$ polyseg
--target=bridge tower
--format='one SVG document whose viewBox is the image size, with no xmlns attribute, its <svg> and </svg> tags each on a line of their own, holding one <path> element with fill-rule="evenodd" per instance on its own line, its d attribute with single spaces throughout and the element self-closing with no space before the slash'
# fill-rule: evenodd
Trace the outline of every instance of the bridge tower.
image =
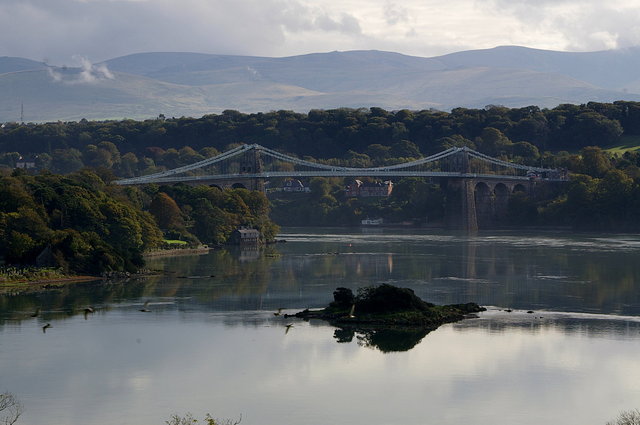
<svg viewBox="0 0 640 425">
<path fill-rule="evenodd" d="M 478 221 L 476 205 L 475 182 L 469 179 L 466 178 L 462 179 L 443 179 L 441 185 L 445 189 L 446 197 L 446 204 L 445 208 L 447 220 L 447 225 L 452 228 L 456 228 L 470 232 L 474 232 L 478 230 Z M 450 171 L 462 174 L 470 174 L 470 169 L 469 156 L 467 148 L 463 148 L 461 152 L 450 157 L 448 167 Z"/>
<path fill-rule="evenodd" d="M 263 165 L 260 148 L 254 145 L 253 149 L 246 151 L 242 157 L 239 164 L 240 170 L 239 169 L 240 174 L 258 174 L 263 172 Z M 252 178 L 244 185 L 250 190 L 256 190 L 264 192 L 265 188 L 264 179 L 258 178 Z"/>
</svg>

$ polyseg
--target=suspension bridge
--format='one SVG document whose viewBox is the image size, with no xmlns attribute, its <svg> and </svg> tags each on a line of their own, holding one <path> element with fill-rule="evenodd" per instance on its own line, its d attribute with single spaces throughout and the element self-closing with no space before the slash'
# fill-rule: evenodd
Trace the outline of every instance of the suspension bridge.
<svg viewBox="0 0 640 425">
<path fill-rule="evenodd" d="M 514 163 L 491 157 L 466 147 L 453 147 L 433 155 L 409 162 L 383 166 L 363 168 L 337 165 L 337 160 L 318 162 L 297 158 L 257 144 L 244 144 L 213 157 L 195 163 L 148 175 L 118 180 L 113 183 L 121 185 L 168 184 L 184 183 L 189 184 L 206 184 L 221 187 L 242 187 L 253 190 L 264 190 L 264 182 L 273 179 L 324 177 L 368 177 L 391 180 L 406 177 L 421 177 L 440 184 L 447 193 L 447 217 L 455 226 L 475 230 L 479 224 L 496 222 L 506 214 L 508 199 L 514 192 L 520 191 L 532 194 L 544 184 L 565 182 L 569 179 L 566 170 L 537 167 Z"/>
<path fill-rule="evenodd" d="M 213 157 L 188 165 L 152 174 L 114 181 L 120 185 L 163 184 L 184 183 L 208 183 L 280 178 L 328 177 L 378 177 L 382 178 L 401 177 L 410 177 L 501 180 L 506 181 L 528 181 L 532 179 L 538 179 L 550 181 L 563 181 L 568 179 L 563 170 L 528 166 L 496 159 L 466 147 L 453 147 L 439 153 L 414 161 L 379 167 L 362 168 L 341 166 L 304 160 L 255 144 L 249 145 L 245 144 Z"/>
</svg>

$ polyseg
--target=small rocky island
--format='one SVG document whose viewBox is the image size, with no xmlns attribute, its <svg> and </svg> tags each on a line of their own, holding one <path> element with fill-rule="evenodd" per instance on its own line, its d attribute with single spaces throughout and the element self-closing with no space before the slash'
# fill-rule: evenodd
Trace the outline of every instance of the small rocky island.
<svg viewBox="0 0 640 425">
<path fill-rule="evenodd" d="M 322 319 L 336 325 L 363 325 L 413 327 L 424 327 L 432 330 L 445 323 L 455 322 L 463 319 L 473 313 L 487 310 L 475 303 L 444 305 L 439 306 L 422 300 L 410 288 L 400 288 L 387 284 L 374 287 L 360 288 L 356 297 L 349 288 L 338 288 L 333 292 L 334 300 L 328 307 L 321 310 L 305 310 L 289 316 L 305 319 Z"/>
<path fill-rule="evenodd" d="M 307 320 L 312 319 L 325 320 L 337 328 L 334 332 L 334 337 L 338 343 L 350 343 L 356 336 L 358 344 L 385 352 L 406 351 L 411 349 L 416 345 L 429 333 L 443 324 L 461 320 L 486 309 L 474 303 L 446 305 L 439 306 L 423 301 L 410 288 L 400 288 L 386 284 L 379 286 L 359 289 L 356 297 L 349 288 L 338 288 L 333 292 L 334 300 L 328 307 L 321 310 L 306 310 L 284 317 L 295 317 Z"/>
</svg>

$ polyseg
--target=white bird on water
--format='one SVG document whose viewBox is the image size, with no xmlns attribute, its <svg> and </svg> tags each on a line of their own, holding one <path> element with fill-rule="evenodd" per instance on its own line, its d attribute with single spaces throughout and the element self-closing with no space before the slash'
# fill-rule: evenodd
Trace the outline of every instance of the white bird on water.
<svg viewBox="0 0 640 425">
<path fill-rule="evenodd" d="M 146 301 L 143 306 L 143 308 L 138 311 L 145 312 L 151 312 L 151 310 L 147 309 L 148 304 L 149 306 L 149 301 Z"/>
</svg>

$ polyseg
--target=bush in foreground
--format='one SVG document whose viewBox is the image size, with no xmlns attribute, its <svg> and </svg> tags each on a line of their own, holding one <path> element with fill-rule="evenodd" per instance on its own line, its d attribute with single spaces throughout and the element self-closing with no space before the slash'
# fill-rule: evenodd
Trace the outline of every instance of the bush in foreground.
<svg viewBox="0 0 640 425">
<path fill-rule="evenodd" d="M 607 422 L 607 425 L 640 425 L 640 412 L 639 408 L 634 410 L 626 411 L 621 412 L 617 418 L 613 421 Z"/>
<path fill-rule="evenodd" d="M 16 423 L 18 419 L 23 413 L 23 406 L 15 396 L 12 393 L 6 392 L 4 393 L 0 393 L 0 424 L 5 425 L 12 425 Z"/>
<path fill-rule="evenodd" d="M 180 416 L 174 413 L 169 420 L 164 422 L 168 425 L 194 425 L 200 423 L 197 419 L 195 419 L 191 413 L 188 413 L 184 416 Z M 213 418 L 210 414 L 206 414 L 206 415 L 202 422 L 205 425 L 238 425 L 242 421 L 242 416 L 236 421 L 229 419 L 219 419 Z"/>
</svg>

